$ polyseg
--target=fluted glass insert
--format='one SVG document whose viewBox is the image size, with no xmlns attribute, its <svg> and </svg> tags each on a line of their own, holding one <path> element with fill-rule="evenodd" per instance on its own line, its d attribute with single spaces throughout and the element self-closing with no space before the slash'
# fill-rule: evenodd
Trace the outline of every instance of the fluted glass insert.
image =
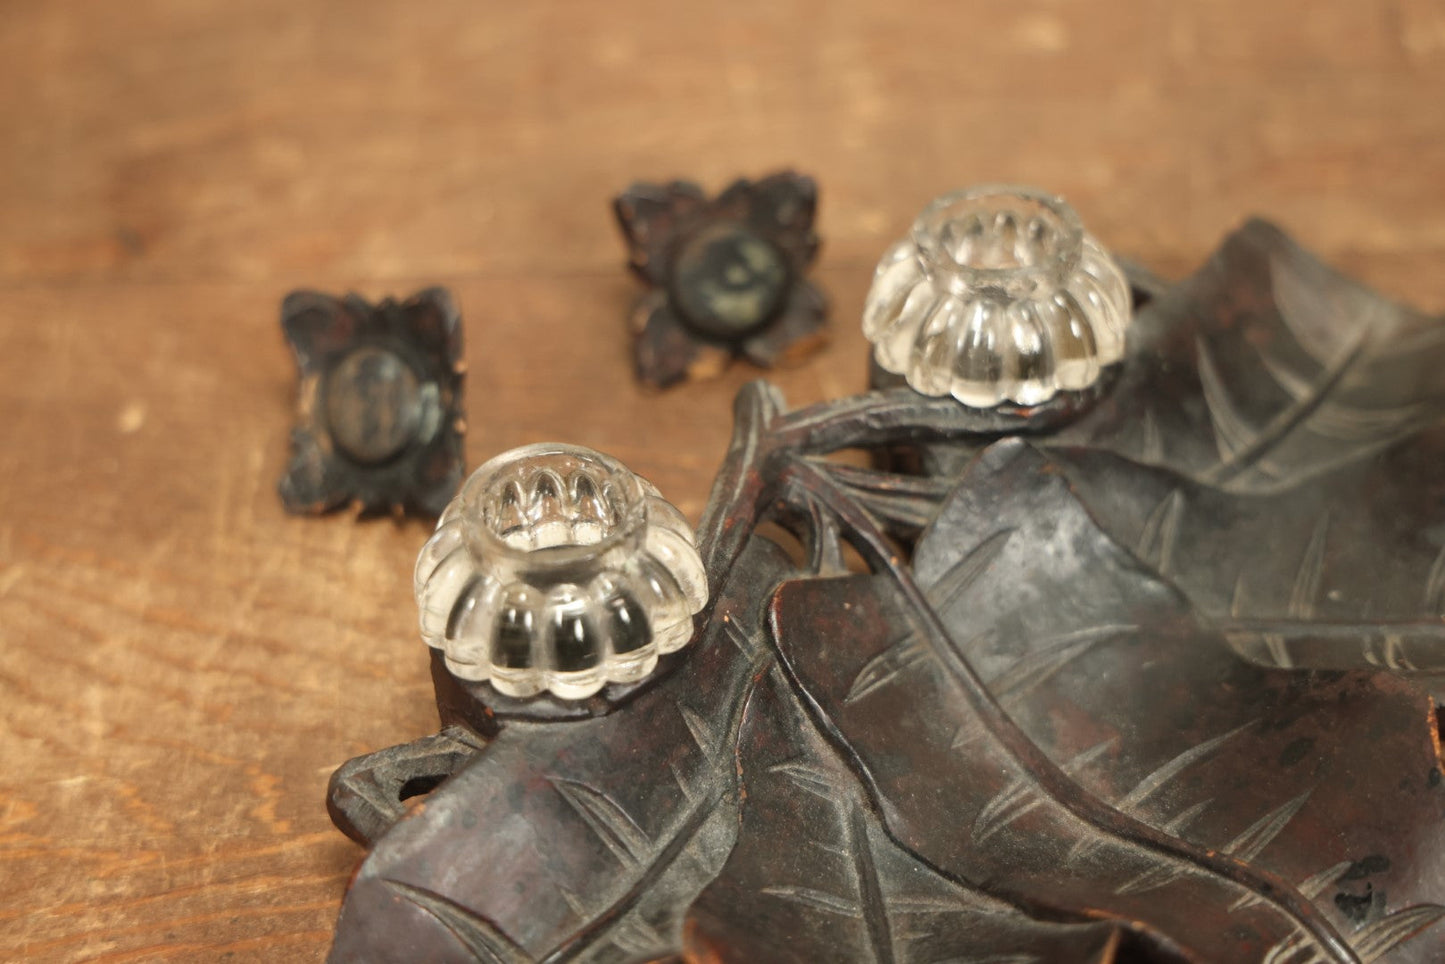
<svg viewBox="0 0 1445 964">
<path fill-rule="evenodd" d="M 865 306 L 863 326 L 881 368 L 905 376 L 910 386 L 926 396 L 951 395 L 970 407 L 991 407 L 1006 401 L 1026 405 L 1040 404 L 1061 391 L 1085 389 L 1096 381 L 1103 368 L 1122 359 L 1132 307 L 1128 285 L 1119 267 L 1094 238 L 1085 232 L 1075 212 L 1062 199 L 1025 188 L 988 186 L 943 196 L 930 204 L 915 221 L 909 237 L 890 247 L 878 266 Z"/>
<path fill-rule="evenodd" d="M 506 696 L 528 697 L 546 690 L 567 700 L 591 696 L 608 682 L 638 682 L 655 668 L 659 655 L 679 649 L 693 636 L 693 615 L 707 603 L 707 580 L 688 521 L 647 482 L 607 455 L 574 445 L 541 444 L 512 450 L 479 467 L 448 507 L 416 563 L 415 584 L 422 636 L 428 645 L 443 652 L 450 672 L 464 680 L 487 680 Z"/>
</svg>

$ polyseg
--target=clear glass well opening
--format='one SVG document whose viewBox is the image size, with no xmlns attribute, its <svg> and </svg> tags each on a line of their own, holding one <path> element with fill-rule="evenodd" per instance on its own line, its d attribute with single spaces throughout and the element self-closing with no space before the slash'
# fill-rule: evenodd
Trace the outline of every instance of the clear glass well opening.
<svg viewBox="0 0 1445 964">
<path fill-rule="evenodd" d="M 962 284 L 972 287 L 996 287 L 1006 289 L 1047 283 L 1058 286 L 1079 262 L 1084 230 L 1075 212 L 1060 199 L 1031 189 L 1007 186 L 984 186 L 943 196 L 930 204 L 916 220 L 911 234 L 927 262 L 939 275 L 957 277 Z"/>
<path fill-rule="evenodd" d="M 1114 261 L 1062 199 L 1028 188 L 985 185 L 936 198 L 918 217 L 909 236 L 891 246 L 880 261 L 863 310 L 863 329 L 881 369 L 903 375 L 912 389 L 929 396 L 951 395 L 965 405 L 983 409 L 1007 402 L 1027 406 L 1040 405 L 1062 391 L 1081 391 L 1096 383 L 1105 369 L 1123 360 L 1132 308 L 1127 280 Z"/>
<path fill-rule="evenodd" d="M 428 645 L 443 652 L 448 670 L 460 679 L 489 682 L 505 696 L 524 698 L 546 691 L 566 700 L 589 697 L 608 683 L 633 683 L 653 672 L 659 657 L 683 647 L 693 635 L 693 616 L 707 603 L 707 580 L 688 521 L 650 485 L 613 458 L 586 448 L 552 443 L 524 447 L 501 455 L 479 468 L 450 506 L 417 560 L 415 586 L 422 636 Z"/>
<path fill-rule="evenodd" d="M 645 520 L 644 494 L 635 475 L 614 459 L 589 449 L 557 444 L 543 444 L 521 447 L 490 463 L 486 474 L 469 484 L 472 508 L 480 524 L 474 532 L 483 543 L 479 551 L 502 554 L 529 565 L 564 564 L 606 553 L 635 534 Z"/>
</svg>

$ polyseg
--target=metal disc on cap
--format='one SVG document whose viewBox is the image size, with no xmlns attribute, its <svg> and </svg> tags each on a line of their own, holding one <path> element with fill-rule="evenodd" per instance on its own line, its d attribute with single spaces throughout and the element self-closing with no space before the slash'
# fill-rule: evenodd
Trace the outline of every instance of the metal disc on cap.
<svg viewBox="0 0 1445 964">
<path fill-rule="evenodd" d="M 738 224 L 717 224 L 706 229 L 685 243 L 675 260 L 673 285 L 674 295 L 684 321 L 702 334 L 726 340 L 742 338 L 774 317 L 784 301 L 790 281 L 787 263 L 776 245 Z"/>
<path fill-rule="evenodd" d="M 334 443 L 349 457 L 364 464 L 380 463 L 394 457 L 413 439 L 420 421 L 421 407 L 418 380 L 411 366 L 393 352 L 377 347 L 362 347 L 351 352 L 327 374 L 325 390 L 326 416 Z"/>
</svg>

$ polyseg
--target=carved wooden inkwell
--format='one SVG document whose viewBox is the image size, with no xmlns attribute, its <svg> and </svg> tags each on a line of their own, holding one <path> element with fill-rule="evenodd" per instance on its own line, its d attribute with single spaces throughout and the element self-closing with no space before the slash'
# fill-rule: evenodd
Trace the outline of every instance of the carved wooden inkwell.
<svg viewBox="0 0 1445 964">
<path fill-rule="evenodd" d="M 552 449 L 473 478 L 418 562 L 418 588 L 442 721 L 441 733 L 348 762 L 334 777 L 329 801 L 336 824 L 370 849 L 345 898 L 332 961 L 646 961 L 1437 962 L 1445 958 L 1445 801 L 1435 707 L 1445 669 L 1445 323 L 1388 303 L 1318 263 L 1271 225 L 1253 221 L 1229 237 L 1197 274 L 1171 286 L 1120 273 L 1056 198 L 998 190 L 944 198 L 881 263 L 864 323 L 875 344 L 875 392 L 793 411 L 763 382 L 739 394 L 734 437 L 694 542 L 654 489 L 586 450 Z M 874 453 L 872 468 L 829 458 L 847 449 Z"/>
</svg>

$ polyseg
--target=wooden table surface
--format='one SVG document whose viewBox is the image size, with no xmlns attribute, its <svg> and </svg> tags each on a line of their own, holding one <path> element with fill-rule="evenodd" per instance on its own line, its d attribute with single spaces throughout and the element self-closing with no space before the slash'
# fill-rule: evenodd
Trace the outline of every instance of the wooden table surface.
<svg viewBox="0 0 1445 964">
<path fill-rule="evenodd" d="M 277 330 L 278 301 L 293 286 L 399 295 L 433 283 L 452 288 L 467 320 L 471 464 L 529 440 L 566 439 L 610 451 L 656 482 L 695 520 L 729 432 L 729 398 L 755 372 L 736 366 L 720 381 L 650 396 L 633 387 L 623 316 L 634 293 L 607 203 L 632 179 L 688 176 L 716 189 L 731 177 L 793 166 L 819 178 L 824 250 L 815 276 L 833 296 L 834 344 L 810 365 L 775 376 L 796 405 L 861 389 L 866 355 L 857 320 L 875 257 L 932 195 L 980 180 L 1031 182 L 1066 194 L 1105 244 L 1169 275 L 1190 271 L 1248 213 L 1270 216 L 1327 259 L 1401 299 L 1445 309 L 1445 6 L 1435 0 L 1266 0 L 962 3 L 741 0 L 724 5 L 630 2 L 521 3 L 255 0 L 12 0 L 0 6 L 0 758 L 0 961 L 319 961 L 349 876 L 362 853 L 327 822 L 326 777 L 345 759 L 435 730 L 426 652 L 416 633 L 409 574 L 425 525 L 285 517 L 275 494 L 293 407 L 293 366 Z"/>
</svg>

